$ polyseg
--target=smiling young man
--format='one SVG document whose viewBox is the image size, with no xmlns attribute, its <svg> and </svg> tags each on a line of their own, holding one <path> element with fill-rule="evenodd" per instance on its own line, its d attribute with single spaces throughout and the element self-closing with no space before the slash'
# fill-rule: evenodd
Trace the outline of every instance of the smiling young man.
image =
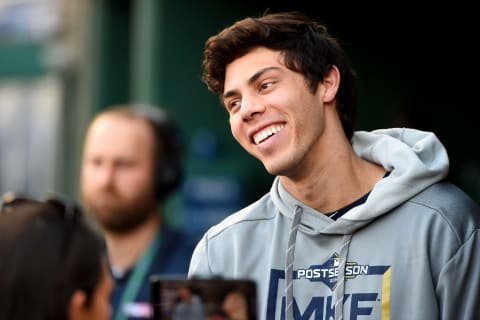
<svg viewBox="0 0 480 320">
<path fill-rule="evenodd" d="M 474 319 L 480 318 L 480 267 L 479 242 L 480 208 L 463 191 L 445 181 L 449 167 L 447 152 L 433 133 L 410 129 L 393 128 L 367 132 L 354 130 L 356 107 L 356 77 L 342 48 L 324 27 L 299 12 L 270 14 L 259 18 L 247 18 L 239 21 L 207 40 L 204 55 L 204 80 L 212 92 L 219 94 L 228 113 L 232 135 L 245 150 L 261 161 L 268 172 L 276 177 L 269 193 L 254 203 L 227 218 L 206 233 L 194 251 L 189 270 L 189 277 L 251 278 L 257 282 L 259 319 Z"/>
</svg>

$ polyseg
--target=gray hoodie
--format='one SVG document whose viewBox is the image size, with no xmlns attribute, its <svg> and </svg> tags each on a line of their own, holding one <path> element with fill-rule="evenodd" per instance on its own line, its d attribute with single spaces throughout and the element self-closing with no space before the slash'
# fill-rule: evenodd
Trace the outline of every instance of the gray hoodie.
<svg viewBox="0 0 480 320">
<path fill-rule="evenodd" d="M 292 304 L 294 319 L 403 319 L 407 320 L 444 319 L 480 319 L 480 207 L 456 186 L 442 180 L 447 176 L 449 165 L 446 150 L 433 133 L 410 129 L 393 128 L 369 132 L 357 131 L 353 139 L 353 148 L 360 157 L 382 165 L 390 174 L 376 183 L 365 202 L 351 209 L 336 221 L 297 200 L 283 188 L 278 177 L 274 180 L 270 192 L 257 201 L 209 229 L 198 244 L 191 259 L 189 277 L 206 277 L 243 278 L 256 280 L 258 290 L 258 319 L 285 319 L 285 305 Z"/>
</svg>

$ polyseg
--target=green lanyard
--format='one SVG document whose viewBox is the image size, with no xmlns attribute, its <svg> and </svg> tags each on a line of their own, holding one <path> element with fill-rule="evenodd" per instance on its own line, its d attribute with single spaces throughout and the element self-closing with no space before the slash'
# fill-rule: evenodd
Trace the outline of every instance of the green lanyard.
<svg viewBox="0 0 480 320">
<path fill-rule="evenodd" d="M 132 302 L 138 293 L 141 286 L 146 275 L 147 271 L 153 260 L 161 244 L 162 240 L 162 233 L 158 232 L 156 236 L 144 253 L 140 261 L 137 262 L 135 266 L 129 279 L 119 304 L 119 309 L 116 314 L 115 320 L 123 320 L 127 318 L 123 309 L 126 303 Z"/>
</svg>

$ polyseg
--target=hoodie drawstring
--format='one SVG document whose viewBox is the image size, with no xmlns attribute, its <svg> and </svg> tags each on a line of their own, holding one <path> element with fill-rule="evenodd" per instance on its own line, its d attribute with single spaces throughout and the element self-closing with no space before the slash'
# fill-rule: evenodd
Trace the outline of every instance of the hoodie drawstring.
<svg viewBox="0 0 480 320">
<path fill-rule="evenodd" d="M 289 233 L 286 255 L 285 272 L 285 293 L 286 297 L 285 312 L 285 320 L 293 320 L 293 267 L 296 237 L 300 222 L 303 211 L 300 206 L 296 206 L 293 219 Z"/>
<path fill-rule="evenodd" d="M 285 320 L 294 320 L 293 307 L 293 266 L 297 232 L 299 227 L 303 210 L 300 206 L 296 206 L 295 209 L 293 219 L 289 233 L 288 244 L 287 243 L 285 270 L 285 294 L 286 298 L 285 303 Z M 342 239 L 342 244 L 339 251 L 338 274 L 336 285 L 334 290 L 335 306 L 334 304 L 335 312 L 335 320 L 343 320 L 343 306 L 345 290 L 345 269 L 349 247 L 352 236 L 351 234 L 345 234 Z"/>
<path fill-rule="evenodd" d="M 335 307 L 335 320 L 339 320 L 343 319 L 343 306 L 345 290 L 345 269 L 348 253 L 349 246 L 352 236 L 351 234 L 347 234 L 343 236 L 342 243 L 339 254 L 338 275 L 336 284 L 334 292 L 335 302 L 334 309 Z"/>
</svg>

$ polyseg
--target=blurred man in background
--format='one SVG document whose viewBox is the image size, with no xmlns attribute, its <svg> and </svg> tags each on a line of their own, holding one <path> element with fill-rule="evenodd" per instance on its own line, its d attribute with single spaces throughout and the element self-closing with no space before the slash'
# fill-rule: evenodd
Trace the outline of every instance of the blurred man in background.
<svg viewBox="0 0 480 320">
<path fill-rule="evenodd" d="M 141 106 L 112 106 L 96 116 L 87 131 L 84 147 L 81 174 L 81 193 L 84 206 L 105 232 L 110 266 L 116 283 L 116 287 L 112 299 L 114 319 L 148 319 L 152 313 L 149 303 L 149 276 L 153 274 L 186 274 L 192 249 L 183 241 L 184 237 L 178 232 L 168 228 L 162 218 L 165 201 L 170 194 L 178 188 L 182 179 L 182 149 L 177 128 L 160 108 Z"/>
</svg>

